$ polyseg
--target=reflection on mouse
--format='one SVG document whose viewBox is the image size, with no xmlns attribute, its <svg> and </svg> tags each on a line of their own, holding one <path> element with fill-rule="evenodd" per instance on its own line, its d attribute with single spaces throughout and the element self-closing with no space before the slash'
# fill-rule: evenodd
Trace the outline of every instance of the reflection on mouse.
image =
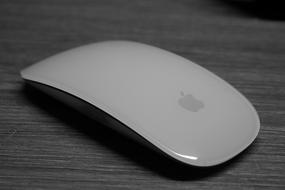
<svg viewBox="0 0 285 190">
<path fill-rule="evenodd" d="M 239 153 L 251 144 L 258 134 L 260 126 L 258 115 L 254 108 L 246 98 L 229 84 L 214 74 L 194 63 L 182 57 L 167 51 L 141 43 L 125 41 L 108 41 L 88 45 L 69 50 L 46 59 L 21 71 L 21 76 L 28 82 L 71 106 L 104 123 L 116 130 L 132 136 L 141 141 L 146 142 L 171 157 L 186 164 L 197 166 L 212 166 L 225 162 Z"/>
</svg>

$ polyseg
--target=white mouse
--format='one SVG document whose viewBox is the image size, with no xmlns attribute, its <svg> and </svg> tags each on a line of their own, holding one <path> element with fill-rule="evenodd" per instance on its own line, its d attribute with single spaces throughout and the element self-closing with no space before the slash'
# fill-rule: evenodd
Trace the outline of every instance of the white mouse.
<svg viewBox="0 0 285 190">
<path fill-rule="evenodd" d="M 79 110 L 117 130 L 131 135 L 139 140 L 147 142 L 173 158 L 184 163 L 195 166 L 212 166 L 225 162 L 239 153 L 251 144 L 258 134 L 260 127 L 259 117 L 255 109 L 245 97 L 229 84 L 214 74 L 194 63 L 182 57 L 167 51 L 151 46 L 135 42 L 121 41 L 107 41 L 84 46 L 69 50 L 46 59 L 21 71 L 22 77 L 33 85 L 74 107 Z"/>
</svg>

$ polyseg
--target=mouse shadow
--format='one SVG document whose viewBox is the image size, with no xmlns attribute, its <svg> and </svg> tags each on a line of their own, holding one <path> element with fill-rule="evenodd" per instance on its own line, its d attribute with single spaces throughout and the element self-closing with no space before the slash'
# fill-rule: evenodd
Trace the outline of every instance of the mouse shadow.
<svg viewBox="0 0 285 190">
<path fill-rule="evenodd" d="M 66 105 L 36 89 L 28 84 L 25 84 L 21 90 L 21 92 L 30 103 L 46 111 L 50 115 L 58 119 L 69 126 L 73 130 L 97 142 L 101 145 L 121 156 L 122 156 L 138 165 L 159 175 L 169 179 L 183 181 L 196 180 L 210 177 L 218 174 L 235 166 L 237 163 L 242 161 L 248 152 L 250 152 L 254 149 L 256 142 L 244 151 L 234 158 L 220 165 L 209 167 L 200 167 L 190 166 L 177 161 L 169 157 L 159 153 L 115 131 L 108 127 L 103 125 L 73 109 Z"/>
</svg>

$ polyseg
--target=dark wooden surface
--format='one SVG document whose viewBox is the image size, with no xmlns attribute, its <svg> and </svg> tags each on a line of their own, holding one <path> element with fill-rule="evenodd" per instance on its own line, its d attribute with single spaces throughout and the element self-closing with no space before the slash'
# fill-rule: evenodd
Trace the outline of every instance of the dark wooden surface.
<svg viewBox="0 0 285 190">
<path fill-rule="evenodd" d="M 110 189 L 114 188 L 125 189 L 276 189 L 285 189 L 285 38 L 285 23 L 283 19 L 269 17 L 257 5 L 252 9 L 248 8 L 247 3 L 240 4 L 236 1 L 208 0 L 148 0 L 144 1 L 134 0 L 126 1 L 106 0 L 102 1 L 88 0 L 17 0 L 0 0 L 0 189 Z M 261 118 L 261 130 L 255 143 L 241 155 L 226 163 L 216 167 L 204 169 L 187 167 L 173 162 L 85 117 L 45 95 L 31 88 L 25 86 L 19 75 L 21 69 L 51 55 L 83 44 L 112 39 L 133 40 L 150 44 L 172 51 L 196 62 L 222 77 L 238 89 L 254 104 Z"/>
</svg>

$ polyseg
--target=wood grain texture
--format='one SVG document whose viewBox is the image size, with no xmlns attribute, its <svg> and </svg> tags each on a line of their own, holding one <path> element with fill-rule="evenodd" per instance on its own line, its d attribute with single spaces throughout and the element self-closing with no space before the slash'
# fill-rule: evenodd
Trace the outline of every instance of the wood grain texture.
<svg viewBox="0 0 285 190">
<path fill-rule="evenodd" d="M 143 1 L 111 0 L 48 0 L 0 0 L 0 189 L 172 189 L 285 189 L 285 22 L 281 20 L 268 19 L 242 9 L 229 1 L 215 0 L 147 0 Z M 261 130 L 256 142 L 242 154 L 228 162 L 216 167 L 202 169 L 189 167 L 175 163 L 85 117 L 45 95 L 29 87 L 25 87 L 19 75 L 21 69 L 42 59 L 64 50 L 88 43 L 114 39 L 133 40 L 154 45 L 174 52 L 196 62 L 222 77 L 238 89 L 254 104 L 261 118 Z"/>
</svg>

